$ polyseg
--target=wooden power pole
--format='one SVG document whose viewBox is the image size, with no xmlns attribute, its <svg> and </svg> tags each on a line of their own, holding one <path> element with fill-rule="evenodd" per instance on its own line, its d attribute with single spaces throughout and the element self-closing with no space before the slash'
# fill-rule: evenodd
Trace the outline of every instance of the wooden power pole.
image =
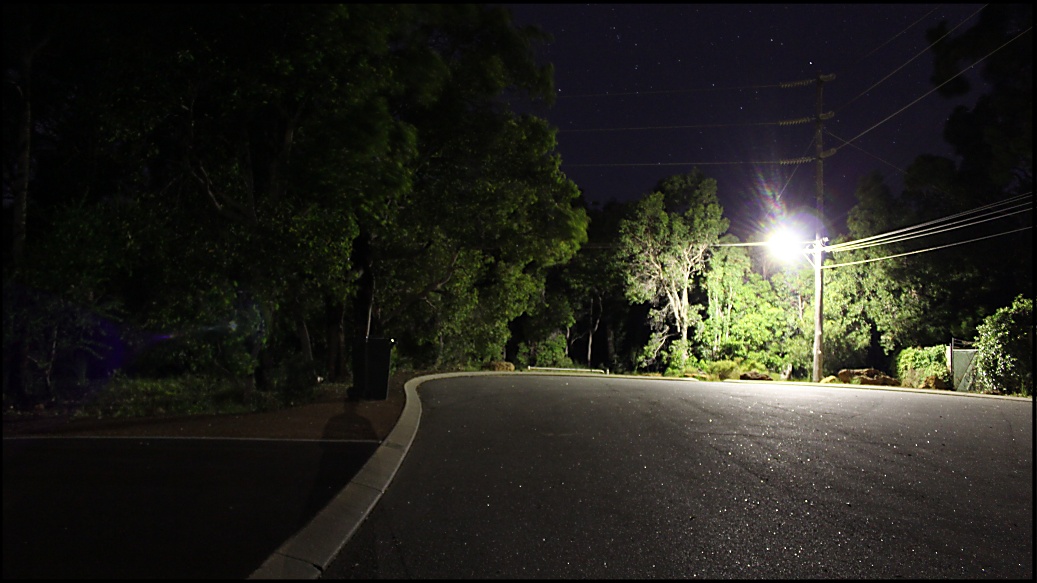
<svg viewBox="0 0 1037 583">
<path fill-rule="evenodd" d="M 807 117 L 780 122 L 779 125 L 794 125 L 813 121 L 815 125 L 815 140 L 816 154 L 814 158 L 808 157 L 781 161 L 782 164 L 800 164 L 814 160 L 816 164 L 816 200 L 817 222 L 812 253 L 812 261 L 814 269 L 815 297 L 813 360 L 812 381 L 819 382 L 822 377 L 823 351 L 823 275 L 822 267 L 824 256 L 824 243 L 828 240 L 823 235 L 824 213 L 823 159 L 835 153 L 835 148 L 825 151 L 823 147 L 823 122 L 833 117 L 835 113 L 823 111 L 823 84 L 834 79 L 835 74 L 819 74 L 816 79 L 779 84 L 782 88 L 800 87 L 812 84 L 816 84 L 816 112 L 814 117 Z"/>
</svg>

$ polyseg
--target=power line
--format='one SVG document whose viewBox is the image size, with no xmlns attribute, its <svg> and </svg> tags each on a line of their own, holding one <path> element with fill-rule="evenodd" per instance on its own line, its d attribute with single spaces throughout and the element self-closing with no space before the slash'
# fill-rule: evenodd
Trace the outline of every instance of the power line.
<svg viewBox="0 0 1037 583">
<path fill-rule="evenodd" d="M 927 52 L 929 52 L 933 46 L 949 36 L 956 30 L 970 20 L 986 6 L 979 9 L 963 20 L 957 25 L 941 37 L 909 59 L 901 65 L 895 69 L 850 100 L 835 110 L 840 111 L 887 80 L 899 71 L 914 61 Z M 915 25 L 921 19 L 894 37 L 898 36 Z M 927 16 L 932 13 L 935 9 L 926 15 Z M 875 48 L 869 55 L 875 52 Z M 865 57 L 857 62 L 861 62 Z M 887 43 L 893 40 L 891 38 Z"/>
<path fill-rule="evenodd" d="M 916 26 L 927 18 L 939 8 L 934 8 L 908 26 L 870 51 L 848 67 L 846 68 L 851 69 L 859 64 L 876 52 L 890 43 L 897 38 Z"/>
<path fill-rule="evenodd" d="M 861 153 L 871 157 L 878 161 L 883 163 L 897 171 L 902 175 L 906 175 L 906 171 L 872 153 L 865 150 L 858 145 L 849 143 L 846 140 L 826 129 L 824 133 L 847 145 L 849 145 Z"/>
<path fill-rule="evenodd" d="M 774 122 L 747 122 L 727 124 L 706 124 L 651 126 L 616 128 L 558 129 L 559 133 L 604 132 L 613 131 L 641 131 L 741 127 L 770 126 L 784 126 L 815 122 L 815 117 L 803 117 L 793 120 L 785 120 Z M 738 86 L 722 88 L 717 87 L 670 90 L 625 92 L 556 96 L 560 98 L 591 97 L 628 96 L 689 93 L 712 91 L 775 88 L 792 88 L 811 85 L 817 82 L 816 78 L 801 81 L 762 85 Z M 926 52 L 934 45 L 948 36 L 974 17 L 983 8 L 980 8 L 936 41 L 917 54 L 877 82 L 837 109 L 845 107 L 883 82 Z M 934 12 L 935 8 L 922 17 L 871 51 L 850 67 L 854 66 L 896 38 L 902 35 Z"/>
<path fill-rule="evenodd" d="M 964 244 L 1014 233 L 1026 230 L 1032 229 L 1032 225 L 1021 228 L 986 236 L 925 249 L 908 252 L 887 256 L 831 265 L 823 265 L 820 269 L 828 269 L 877 261 L 910 255 L 931 251 Z"/>
<path fill-rule="evenodd" d="M 839 139 L 844 143 L 816 157 L 804 157 L 788 160 L 764 162 L 722 162 L 704 163 L 692 162 L 670 163 L 632 163 L 624 164 L 620 163 L 600 164 L 568 164 L 572 167 L 600 166 L 604 167 L 621 166 L 648 166 L 703 165 L 772 164 L 795 165 L 817 161 L 821 158 L 829 156 L 860 138 L 903 112 L 956 78 L 964 74 L 1009 44 L 1031 31 L 1031 26 L 961 71 L 872 126 L 849 140 Z M 773 122 L 762 122 L 730 125 L 784 125 L 815 120 L 817 118 L 803 118 L 799 120 Z M 615 128 L 615 130 L 652 129 L 676 129 L 676 126 L 665 126 L 658 128 L 647 127 L 641 128 Z M 610 131 L 606 127 L 587 131 Z M 566 130 L 571 132 L 581 130 Z"/>
<path fill-rule="evenodd" d="M 927 236 L 943 233 L 949 231 L 972 226 L 993 220 L 1001 219 L 1032 210 L 1032 207 L 1000 215 L 972 221 L 964 224 L 953 225 L 948 225 L 938 228 L 934 227 L 925 231 L 920 232 L 861 245 L 844 247 L 837 250 L 838 252 L 842 252 L 863 249 L 875 246 L 896 243 Z"/>
<path fill-rule="evenodd" d="M 781 84 L 769 84 L 765 85 L 736 86 L 728 87 L 709 87 L 685 89 L 623 92 L 588 94 L 564 95 L 556 95 L 557 99 L 626 96 L 638 96 L 647 95 L 670 94 L 736 90 L 776 88 L 781 87 Z"/>
<path fill-rule="evenodd" d="M 843 252 L 933 235 L 1006 217 L 1032 210 L 1032 200 L 1025 201 L 1033 196 L 1031 192 L 993 203 L 909 227 L 852 241 L 825 246 L 824 252 Z M 719 243 L 712 245 L 717 247 L 734 246 L 767 246 L 769 242 L 759 242 L 731 243 Z M 957 223 L 953 222 L 942 225 L 938 224 L 959 218 Z M 1004 213 L 997 216 L 989 217 L 994 212 Z M 1006 205 L 1013 205 L 999 210 L 992 210 Z M 966 219 L 961 218 L 970 215 L 977 215 Z M 964 221 L 973 221 L 965 224 L 958 224 Z"/>
<path fill-rule="evenodd" d="M 958 77 L 964 74 L 994 54 L 1032 30 L 1031 26 L 1000 46 L 951 77 L 939 85 L 925 93 L 910 103 L 906 105 L 858 135 L 836 148 L 837 150 L 855 141 L 904 111 Z"/>
<path fill-rule="evenodd" d="M 848 242 L 823 247 L 825 252 L 841 252 L 855 250 L 937 234 L 994 220 L 1033 210 L 1032 201 L 1024 202 L 1026 198 L 1032 198 L 1032 192 L 1016 196 L 1000 201 L 909 227 Z M 928 251 L 1026 230 L 1033 227 L 1024 227 L 1018 229 L 941 246 L 884 257 L 890 258 Z M 745 247 L 770 245 L 766 240 L 757 242 L 715 243 L 710 247 Z M 944 225 L 932 226 L 942 222 L 978 213 L 981 213 L 971 219 L 962 219 L 958 221 L 971 220 L 972 222 L 964 224 L 949 223 Z M 615 246 L 592 245 L 580 248 L 608 249 Z M 831 266 L 849 265 L 884 259 L 878 258 Z M 1013 211 L 996 216 L 990 217 L 991 212 Z M 991 210 L 1003 205 L 1013 205 L 999 211 Z"/>
<path fill-rule="evenodd" d="M 825 251 L 839 252 L 902 240 L 900 237 L 915 238 L 911 235 L 923 236 L 919 234 L 927 230 L 938 228 L 933 226 L 943 222 L 987 211 L 1005 205 L 1014 204 L 1033 196 L 1031 192 L 993 203 L 916 225 L 885 233 L 866 237 L 853 241 L 826 246 Z M 1018 205 L 1009 209 L 1020 207 Z M 1028 204 L 1032 205 L 1032 201 Z"/>
<path fill-rule="evenodd" d="M 1032 30 L 1030 27 L 939 85 L 849 140 L 838 138 L 842 143 L 838 146 L 816 156 L 803 156 L 799 158 L 767 161 L 676 162 L 630 163 L 565 164 L 570 167 L 608 167 L 689 166 L 778 165 L 797 165 L 818 161 L 835 153 L 847 145 L 860 149 L 854 142 L 865 135 L 898 115 L 941 88 L 945 84 L 967 72 L 992 55 Z M 613 131 L 636 131 L 670 129 L 682 129 L 787 125 L 816 121 L 815 118 L 806 117 L 796 120 L 788 120 L 776 122 L 746 122 L 734 124 L 703 124 L 676 126 L 652 126 L 621 128 L 599 128 L 580 130 L 558 130 L 566 133 Z M 977 14 L 977 10 L 945 35 L 863 92 L 869 91 L 927 51 L 935 44 L 963 25 Z M 807 81 L 770 85 L 748 86 L 743 88 L 763 88 L 776 87 L 781 88 L 798 87 Z M 690 92 L 696 90 L 676 90 L 656 92 L 655 93 Z M 845 107 L 857 99 L 859 95 L 840 107 Z M 653 92 L 635 92 L 622 95 L 649 93 Z M 899 168 L 880 159 L 883 162 L 899 170 Z"/>
<path fill-rule="evenodd" d="M 780 121 L 776 122 L 747 122 L 727 124 L 706 124 L 684 125 L 656 126 L 605 128 L 573 129 L 559 129 L 558 133 L 604 132 L 613 131 L 634 131 L 657 130 L 684 129 L 718 128 L 741 127 L 784 125 L 790 125 L 785 121 Z"/>
</svg>

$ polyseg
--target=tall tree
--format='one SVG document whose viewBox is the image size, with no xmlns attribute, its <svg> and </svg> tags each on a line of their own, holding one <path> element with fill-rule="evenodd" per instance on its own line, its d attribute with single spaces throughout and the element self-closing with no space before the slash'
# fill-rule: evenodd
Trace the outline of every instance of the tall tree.
<svg viewBox="0 0 1037 583">
<path fill-rule="evenodd" d="M 513 113 L 503 96 L 517 90 L 550 96 L 550 68 L 533 63 L 531 45 L 542 37 L 533 29 L 515 30 L 503 8 L 474 5 L 159 6 L 54 8 L 80 27 L 68 27 L 41 61 L 54 88 L 42 94 L 61 107 L 35 127 L 32 184 L 41 192 L 39 228 L 27 220 L 33 276 L 24 278 L 61 297 L 110 298 L 124 305 L 134 328 L 153 331 L 168 364 L 151 371 L 227 373 L 244 382 L 249 391 L 276 385 L 289 365 L 307 368 L 311 379 L 322 349 L 328 368 L 341 375 L 352 331 L 368 313 L 378 331 L 452 343 L 446 351 L 469 357 L 491 353 L 507 338 L 507 321 L 528 308 L 542 286 L 545 267 L 568 260 L 585 237 L 586 215 L 574 205 L 578 190 L 560 171 L 552 130 L 540 119 Z M 14 116 L 5 95 L 5 144 L 15 143 Z M 12 337 L 5 300 L 5 358 Z M 329 332 L 323 337 L 310 335 L 315 323 Z"/>
<path fill-rule="evenodd" d="M 643 198 L 634 206 L 632 217 L 621 222 L 617 258 L 625 270 L 626 296 L 633 303 L 647 302 L 653 306 L 652 319 L 655 334 L 645 352 L 646 360 L 654 360 L 668 340 L 675 339 L 687 344 L 690 329 L 697 320 L 700 306 L 693 306 L 689 298 L 697 277 L 704 267 L 709 249 L 727 229 L 728 225 L 716 196 L 716 180 L 706 177 L 697 169 L 685 175 L 677 175 L 661 181 L 656 190 Z"/>
<path fill-rule="evenodd" d="M 968 77 L 960 73 L 981 60 L 980 74 L 988 90 L 971 109 L 960 105 L 951 116 L 945 129 L 945 137 L 962 157 L 961 171 L 975 189 L 987 185 L 1010 191 L 1031 189 L 1033 181 L 1033 57 L 1034 53 L 1033 6 L 1027 2 L 984 5 L 975 25 L 961 33 L 948 36 L 948 26 L 945 21 L 927 32 L 927 39 L 933 44 L 934 70 L 931 80 L 945 97 L 962 96 L 974 89 Z"/>
<path fill-rule="evenodd" d="M 375 273 L 379 283 L 371 307 L 377 333 L 407 336 L 416 349 L 437 351 L 436 360 L 476 361 L 500 357 L 509 336 L 508 323 L 529 309 L 541 292 L 548 267 L 568 261 L 586 238 L 587 216 L 578 203 L 578 189 L 560 170 L 554 130 L 537 117 L 515 113 L 513 103 L 522 99 L 549 101 L 552 94 L 551 67 L 536 64 L 531 47 L 545 39 L 536 29 L 516 29 L 504 7 L 449 5 L 430 8 L 430 17 L 411 33 L 414 46 L 424 47 L 421 60 L 440 73 L 439 84 L 422 99 L 401 103 L 397 113 L 416 129 L 418 156 L 413 162 L 413 190 L 394 207 L 394 219 L 374 230 Z M 449 355 L 436 347 L 456 347 Z"/>
</svg>

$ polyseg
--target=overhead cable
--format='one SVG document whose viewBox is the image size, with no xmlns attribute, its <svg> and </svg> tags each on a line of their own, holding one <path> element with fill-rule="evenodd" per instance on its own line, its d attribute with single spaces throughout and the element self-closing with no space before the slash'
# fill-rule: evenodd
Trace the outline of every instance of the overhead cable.
<svg viewBox="0 0 1037 583">
<path fill-rule="evenodd" d="M 977 208 L 909 227 L 852 241 L 826 246 L 824 250 L 836 252 L 852 250 L 881 244 L 885 244 L 932 234 L 926 231 L 945 228 L 956 223 L 941 224 L 965 217 L 970 217 L 970 220 L 986 216 L 993 212 L 1001 212 L 1018 208 L 1029 205 L 1031 208 L 1018 211 L 1010 214 L 1032 210 L 1032 193 L 1031 192 L 986 205 Z M 1006 205 L 1014 205 L 1005 209 L 993 210 Z M 1027 198 L 1031 199 L 1029 202 L 1024 202 Z M 981 222 L 993 219 L 985 219 Z M 999 216 L 993 218 L 1003 218 Z"/>
<path fill-rule="evenodd" d="M 828 269 L 872 262 L 926 252 L 964 244 L 1005 235 L 1022 231 L 1032 229 L 1032 225 L 1021 228 L 986 236 L 929 248 L 887 256 L 837 264 L 822 265 L 821 269 Z"/>
</svg>

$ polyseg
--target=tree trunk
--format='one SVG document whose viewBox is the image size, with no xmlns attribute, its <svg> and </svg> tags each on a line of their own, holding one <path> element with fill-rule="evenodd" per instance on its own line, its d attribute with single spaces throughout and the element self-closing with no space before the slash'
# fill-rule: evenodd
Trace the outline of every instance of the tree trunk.
<svg viewBox="0 0 1037 583">
<path fill-rule="evenodd" d="M 296 306 L 296 332 L 300 343 L 300 347 L 304 360 L 308 365 L 312 366 L 314 359 L 312 348 L 312 344 L 305 319 L 304 311 L 300 305 Z"/>
<path fill-rule="evenodd" d="M 19 52 L 18 61 L 18 83 L 15 88 L 20 92 L 21 106 L 17 123 L 17 163 L 13 170 L 12 190 L 14 196 L 10 270 L 5 269 L 4 277 L 16 282 L 23 262 L 27 236 L 27 205 L 30 177 L 32 123 L 32 64 L 35 53 L 49 42 L 49 34 L 37 41 L 33 41 L 29 14 L 22 14 L 21 38 L 16 41 Z M 27 314 L 21 308 L 28 303 L 25 294 L 15 287 L 12 305 L 4 305 L 5 311 L 13 314 L 13 341 L 5 367 L 5 394 L 11 389 L 19 406 L 28 405 L 30 380 Z M 33 11 L 27 7 L 22 7 L 23 10 Z"/>
<path fill-rule="evenodd" d="M 606 323 L 606 337 L 607 357 L 606 361 L 612 368 L 617 359 L 615 332 L 613 327 Z"/>
<path fill-rule="evenodd" d="M 28 15 L 22 21 L 20 45 L 21 53 L 18 60 L 18 72 L 20 84 L 17 88 L 21 94 L 21 107 L 17 124 L 17 163 L 14 170 L 15 174 L 13 185 L 14 195 L 12 237 L 12 270 L 17 273 L 23 259 L 26 240 L 27 204 L 30 176 L 32 123 L 32 63 L 35 52 L 46 44 L 47 40 L 41 41 L 34 46 L 30 46 L 32 33 Z"/>
<path fill-rule="evenodd" d="M 688 288 L 684 287 L 681 291 L 681 315 L 678 322 L 681 332 L 681 339 L 687 342 L 688 338 L 689 319 L 688 316 Z"/>
<path fill-rule="evenodd" d="M 371 234 L 362 228 L 353 249 L 353 263 L 360 271 L 357 296 L 354 308 L 355 337 L 364 338 L 370 336 L 371 330 L 375 283 L 373 271 L 373 259 L 371 253 Z"/>
<path fill-rule="evenodd" d="M 345 302 L 341 299 L 325 297 L 325 329 L 327 349 L 326 357 L 327 373 L 329 382 L 343 382 L 345 373 L 345 333 L 344 324 Z"/>
<path fill-rule="evenodd" d="M 251 374 L 246 375 L 244 382 L 244 397 L 246 402 L 255 403 L 256 391 L 260 389 L 265 390 L 271 388 L 271 381 L 270 374 L 274 365 L 272 356 L 269 349 L 263 345 L 273 327 L 274 312 L 266 302 L 259 300 L 258 305 L 260 316 L 259 329 L 253 331 L 250 338 L 250 352 L 251 360 L 256 363 L 256 367 Z"/>
<path fill-rule="evenodd" d="M 599 327 L 603 313 L 603 303 L 599 297 L 599 309 L 597 318 L 594 318 L 594 301 L 591 302 L 591 327 L 588 335 L 587 358 L 587 363 L 588 367 L 592 367 L 592 349 L 594 336 Z"/>
<path fill-rule="evenodd" d="M 367 383 L 367 340 L 371 333 L 375 281 L 373 271 L 373 261 L 371 253 L 371 234 L 362 227 L 353 247 L 353 263 L 360 271 L 357 296 L 354 303 L 354 332 L 352 340 L 351 367 L 352 386 L 347 391 L 348 400 L 359 400 L 365 391 Z"/>
</svg>

